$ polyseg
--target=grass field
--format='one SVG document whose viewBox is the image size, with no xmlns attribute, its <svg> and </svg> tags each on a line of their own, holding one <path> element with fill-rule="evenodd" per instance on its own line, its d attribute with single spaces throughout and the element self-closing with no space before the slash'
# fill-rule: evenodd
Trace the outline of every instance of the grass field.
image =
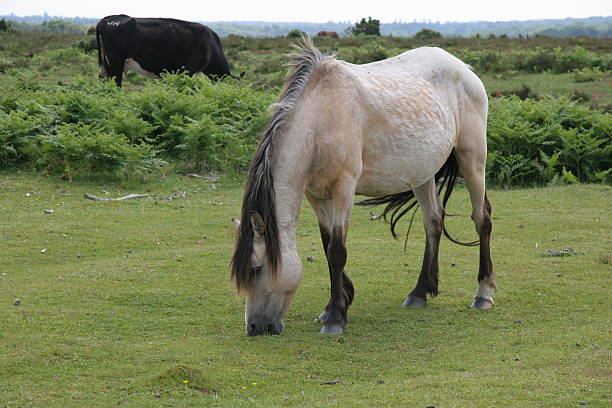
<svg viewBox="0 0 612 408">
<path fill-rule="evenodd" d="M 342 337 L 318 335 L 319 323 L 312 322 L 328 300 L 328 275 L 312 209 L 304 204 L 298 230 L 300 256 L 314 255 L 314 262 L 305 262 L 305 275 L 281 336 L 249 338 L 244 334 L 243 297 L 236 295 L 227 273 L 233 244 L 233 228 L 229 219 L 239 214 L 242 179 L 223 178 L 216 181 L 175 176 L 145 185 L 63 181 L 27 173 L 12 172 L 0 175 L 1 240 L 0 251 L 0 407 L 266 407 L 270 406 L 407 407 L 607 407 L 611 406 L 610 283 L 612 256 L 610 187 L 590 185 L 490 191 L 494 225 L 492 252 L 499 289 L 494 310 L 483 312 L 466 308 L 476 287 L 477 249 L 460 247 L 443 240 L 441 251 L 441 294 L 422 310 L 405 309 L 400 304 L 417 279 L 423 245 L 422 229 L 415 227 L 403 255 L 403 240 L 393 241 L 384 223 L 370 221 L 367 209 L 355 208 L 348 242 L 349 258 L 347 269 L 356 287 L 356 300 L 349 312 L 349 329 Z M 448 228 L 462 240 L 475 236 L 468 216 L 448 219 Z M 80 196 L 83 192 L 115 198 L 130 193 L 149 193 L 155 198 L 114 202 L 93 202 Z M 458 189 L 448 211 L 469 215 L 466 191 Z M 543 251 L 573 248 L 576 256 L 546 257 Z M 170 201 L 164 198 L 185 190 L 187 196 Z"/>
<path fill-rule="evenodd" d="M 98 75 L 97 56 L 92 36 L 55 33 L 35 33 L 15 31 L 0 34 L 0 80 L 3 75 L 20 76 L 29 84 L 39 87 L 46 87 L 73 82 L 83 77 L 91 78 Z M 339 58 L 350 61 L 363 53 L 367 56 L 368 45 L 376 44 L 390 57 L 410 49 L 422 46 L 438 46 L 455 53 L 495 51 L 507 53 L 543 49 L 563 49 L 568 51 L 578 46 L 603 56 L 609 56 L 612 51 L 612 39 L 579 37 L 562 38 L 540 37 L 524 39 L 483 38 L 479 39 L 453 38 L 424 41 L 401 37 L 382 37 L 375 41 L 359 38 L 344 37 L 339 40 L 323 38 L 316 40 L 322 49 L 339 51 Z M 247 72 L 241 83 L 254 87 L 263 87 L 276 94 L 282 84 L 285 72 L 286 54 L 292 51 L 289 44 L 296 39 L 276 38 L 245 38 L 237 36 L 231 36 L 223 39 L 227 59 L 235 73 Z M 522 85 L 528 85 L 539 97 L 573 94 L 583 97 L 588 105 L 608 111 L 612 105 L 611 79 L 609 73 L 600 81 L 581 83 L 575 81 L 573 74 L 533 73 L 512 71 L 499 73 L 478 72 L 489 93 L 520 89 Z M 137 74 L 130 74 L 125 83 L 125 89 L 140 90 L 147 79 Z M 93 52 L 85 53 L 75 47 L 80 41 L 94 47 Z"/>
<path fill-rule="evenodd" d="M 609 111 L 612 104 L 612 76 L 608 76 L 599 81 L 577 83 L 572 73 L 558 74 L 545 73 L 527 74 L 512 73 L 514 74 L 483 74 L 481 78 L 486 87 L 488 92 L 493 95 L 500 91 L 518 90 L 525 85 L 533 92 L 540 97 L 551 96 L 572 95 L 576 98 L 581 98 L 586 99 L 584 102 L 593 107 L 606 109 Z"/>
</svg>

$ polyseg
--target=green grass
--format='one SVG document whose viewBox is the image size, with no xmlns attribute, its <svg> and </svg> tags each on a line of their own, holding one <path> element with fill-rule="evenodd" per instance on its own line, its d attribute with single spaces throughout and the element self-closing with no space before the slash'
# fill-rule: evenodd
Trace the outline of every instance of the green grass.
<svg viewBox="0 0 612 408">
<path fill-rule="evenodd" d="M 477 249 L 441 243 L 441 294 L 422 310 L 407 310 L 400 305 L 416 281 L 424 243 L 421 228 L 414 228 L 404 255 L 402 240 L 393 241 L 384 223 L 370 221 L 367 209 L 355 208 L 348 242 L 349 256 L 347 269 L 356 287 L 356 300 L 349 312 L 349 329 L 342 337 L 318 335 L 319 324 L 313 321 L 328 300 L 327 270 L 312 209 L 303 206 L 297 238 L 301 256 L 314 255 L 314 262 L 305 262 L 305 275 L 281 336 L 249 338 L 244 335 L 243 297 L 236 294 L 227 274 L 233 243 L 233 228 L 229 219 L 239 214 L 242 181 L 229 178 L 214 182 L 176 176 L 146 185 L 73 182 L 23 173 L 0 174 L 1 235 L 0 256 L 0 405 L 14 407 L 202 407 L 334 406 L 481 407 L 574 407 L 583 401 L 587 407 L 610 407 L 611 350 L 610 343 L 610 241 L 611 187 L 590 185 L 490 192 L 494 226 L 492 249 L 499 290 L 494 310 L 485 312 L 466 309 L 476 287 Z M 118 202 L 93 202 L 79 196 L 85 192 L 102 196 L 147 192 L 156 198 Z M 449 218 L 448 228 L 461 239 L 474 238 L 469 216 Z M 448 212 L 469 214 L 466 190 L 457 190 Z M 574 257 L 543 257 L 544 250 L 570 248 L 578 252 Z M 177 191 L 187 191 L 186 198 L 169 201 L 164 198 Z"/>
<path fill-rule="evenodd" d="M 69 83 L 84 77 L 96 77 L 98 73 L 97 52 L 84 53 L 78 49 L 70 50 L 82 40 L 89 41 L 91 36 L 72 34 L 12 31 L 14 32 L 0 32 L 0 81 L 4 75 L 23 77 L 26 82 L 46 86 Z M 451 52 L 464 53 L 470 51 L 500 51 L 505 53 L 534 50 L 540 48 L 551 49 L 557 47 L 568 52 L 578 46 L 606 57 L 612 52 L 612 40 L 604 38 L 587 38 L 583 37 L 555 38 L 540 37 L 527 39 L 443 38 L 438 40 L 424 41 L 401 37 L 382 37 L 376 41 L 387 51 L 389 57 L 418 46 L 438 46 Z M 241 83 L 254 87 L 263 87 L 275 94 L 284 81 L 286 54 L 292 51 L 288 44 L 296 40 L 283 38 L 243 38 L 236 35 L 222 39 L 227 57 L 234 73 L 247 72 Z M 588 103 L 592 106 L 608 109 L 612 106 L 612 80 L 609 75 L 603 81 L 579 83 L 574 80 L 573 74 L 540 74 L 518 73 L 514 72 L 497 74 L 479 73 L 490 93 L 500 90 L 519 89 L 524 83 L 542 96 L 577 92 L 585 94 L 589 99 Z M 340 51 L 339 58 L 350 60 L 354 53 L 372 44 L 370 40 L 363 38 L 345 37 L 338 40 L 324 38 L 317 40 L 322 49 Z M 140 90 L 147 79 L 139 75 L 130 74 L 124 85 L 125 89 Z"/>
<path fill-rule="evenodd" d="M 514 72 L 514 73 L 495 74 L 487 73 L 480 76 L 489 94 L 494 94 L 499 91 L 518 90 L 524 85 L 528 86 L 531 90 L 541 97 L 546 96 L 557 96 L 570 94 L 577 98 L 581 97 L 587 99 L 584 102 L 593 107 L 610 110 L 612 106 L 612 75 L 605 76 L 603 80 L 590 82 L 576 82 L 573 73 L 560 74 L 544 73 L 527 74 Z"/>
</svg>

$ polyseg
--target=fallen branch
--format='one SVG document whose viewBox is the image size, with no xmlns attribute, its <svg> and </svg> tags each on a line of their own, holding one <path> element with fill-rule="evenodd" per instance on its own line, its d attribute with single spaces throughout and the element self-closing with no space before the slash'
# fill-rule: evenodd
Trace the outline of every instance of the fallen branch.
<svg viewBox="0 0 612 408">
<path fill-rule="evenodd" d="M 577 252 L 572 248 L 566 248 L 568 249 L 554 250 L 548 250 L 541 254 L 544 256 L 555 257 L 557 257 L 570 256 L 577 255 Z"/>
<path fill-rule="evenodd" d="M 102 198 L 86 193 L 84 193 L 83 196 L 85 198 L 96 201 L 119 201 L 131 199 L 134 199 L 150 197 L 149 194 L 131 194 L 123 197 L 115 198 L 106 198 L 102 197 Z"/>
<path fill-rule="evenodd" d="M 171 201 L 178 198 L 185 198 L 187 193 L 188 192 L 184 191 L 167 197 L 166 199 L 169 201 Z"/>
</svg>

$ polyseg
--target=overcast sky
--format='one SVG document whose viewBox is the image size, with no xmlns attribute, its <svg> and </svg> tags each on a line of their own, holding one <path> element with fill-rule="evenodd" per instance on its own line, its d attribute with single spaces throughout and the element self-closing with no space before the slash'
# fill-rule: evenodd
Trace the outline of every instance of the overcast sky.
<svg viewBox="0 0 612 408">
<path fill-rule="evenodd" d="M 100 18 L 107 15 L 124 13 L 136 17 L 171 17 L 188 20 L 201 21 L 244 21 L 248 20 L 293 22 L 298 21 L 318 22 L 339 21 L 356 21 L 364 17 L 371 16 L 383 22 L 423 20 L 440 21 L 474 21 L 478 20 L 497 21 L 540 19 L 573 17 L 608 16 L 612 15 L 612 0 L 461 0 L 320 0 L 310 0 L 294 1 L 289 0 L 165 1 L 137 0 L 103 0 L 95 2 L 84 0 L 0 0 L 0 15 L 13 13 L 21 16 L 47 13 L 53 15 L 72 17 L 76 16 Z"/>
</svg>

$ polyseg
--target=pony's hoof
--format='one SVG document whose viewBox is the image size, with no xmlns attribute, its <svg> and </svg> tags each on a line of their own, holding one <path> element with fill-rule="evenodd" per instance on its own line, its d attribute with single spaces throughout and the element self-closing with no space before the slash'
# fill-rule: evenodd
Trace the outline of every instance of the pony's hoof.
<svg viewBox="0 0 612 408">
<path fill-rule="evenodd" d="M 492 308 L 494 303 L 490 300 L 483 298 L 479 297 L 475 297 L 472 302 L 470 306 L 472 308 L 483 310 L 487 310 Z"/>
<path fill-rule="evenodd" d="M 408 307 L 425 307 L 427 303 L 426 299 L 421 298 L 412 296 L 409 295 L 405 301 L 404 300 L 403 306 Z"/>
<path fill-rule="evenodd" d="M 323 326 L 320 331 L 320 334 L 333 334 L 335 335 L 344 333 L 344 330 L 342 326 L 338 324 L 331 324 L 329 325 L 323 325 Z"/>
<path fill-rule="evenodd" d="M 320 321 L 322 322 L 326 320 L 329 315 L 330 314 L 326 311 L 325 311 L 319 315 L 315 320 L 316 321 Z"/>
</svg>

